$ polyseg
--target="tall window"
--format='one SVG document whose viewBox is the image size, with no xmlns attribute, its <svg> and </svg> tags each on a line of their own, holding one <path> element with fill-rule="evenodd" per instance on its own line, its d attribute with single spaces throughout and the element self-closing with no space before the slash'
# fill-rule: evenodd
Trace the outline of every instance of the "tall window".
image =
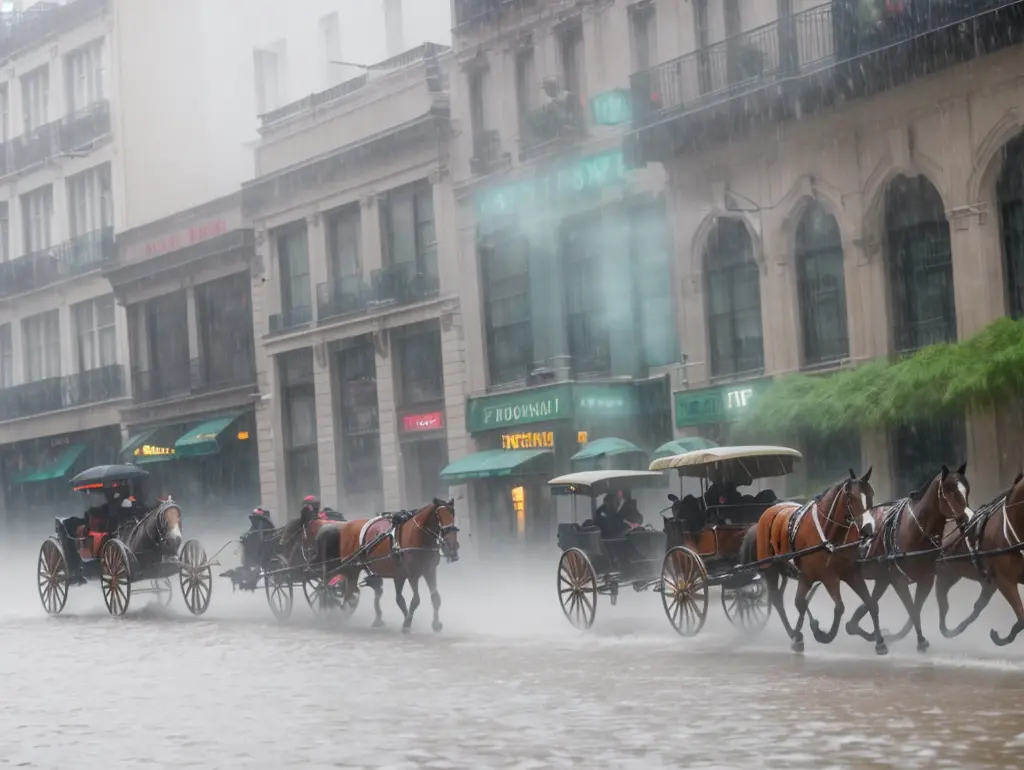
<svg viewBox="0 0 1024 770">
<path fill-rule="evenodd" d="M 639 4 L 631 9 L 629 17 L 634 71 L 642 71 L 650 68 L 657 62 L 656 47 L 656 12 L 653 4 Z"/>
<path fill-rule="evenodd" d="M 436 321 L 403 327 L 392 332 L 401 374 L 401 406 L 410 406 L 444 400 L 440 326 Z"/>
<path fill-rule="evenodd" d="M 72 114 L 88 107 L 104 98 L 103 83 L 104 66 L 103 61 L 103 40 L 99 39 L 75 50 L 65 56 L 65 85 L 68 113 Z"/>
<path fill-rule="evenodd" d="M 425 180 L 393 190 L 387 194 L 383 221 L 387 230 L 385 241 L 389 265 L 415 265 L 417 273 L 436 279 L 438 272 L 433 197 L 433 187 Z"/>
<path fill-rule="evenodd" d="M 113 220 L 110 164 L 106 163 L 68 178 L 67 185 L 70 233 L 72 237 L 79 237 L 112 226 Z"/>
<path fill-rule="evenodd" d="M 729 218 L 719 218 L 710 234 L 704 257 L 704 270 L 706 278 L 706 305 L 712 376 L 717 377 L 756 372 L 763 369 L 764 362 L 759 270 L 753 256 L 753 245 L 750 234 L 742 221 Z"/>
<path fill-rule="evenodd" d="M 25 253 L 32 253 L 42 251 L 49 248 L 52 244 L 53 190 L 50 184 L 27 193 L 21 196 L 21 202 L 23 217 L 24 249 Z"/>
<path fill-rule="evenodd" d="M 528 243 L 524 237 L 510 232 L 503 232 L 481 243 L 479 249 L 482 275 L 489 377 L 491 385 L 525 380 L 533 360 L 532 322 L 528 249 Z"/>
<path fill-rule="evenodd" d="M 9 388 L 13 386 L 14 382 L 14 368 L 13 351 L 12 328 L 11 323 L 0 326 L 0 388 Z"/>
<path fill-rule="evenodd" d="M 285 86 L 285 43 L 282 41 L 266 49 L 254 49 L 254 62 L 257 114 L 264 114 L 272 111 L 278 107 L 284 102 Z"/>
<path fill-rule="evenodd" d="M 368 494 L 378 498 L 382 493 L 382 479 L 376 371 L 376 352 L 371 338 L 366 335 L 346 341 L 337 358 L 341 386 L 343 450 L 342 455 L 342 474 L 346 491 L 355 494 Z"/>
<path fill-rule="evenodd" d="M 26 381 L 30 382 L 59 377 L 61 373 L 61 360 L 59 321 L 58 310 L 53 310 L 24 319 L 23 324 L 23 335 L 25 358 L 25 369 Z"/>
<path fill-rule="evenodd" d="M 811 365 L 843 359 L 849 357 L 849 348 L 843 250 L 839 228 L 835 218 L 816 201 L 806 209 L 797 227 L 795 245 L 803 339 L 804 364 Z"/>
<path fill-rule="evenodd" d="M 606 249 L 601 221 L 590 218 L 580 218 L 564 223 L 561 232 L 561 249 L 565 291 L 568 344 L 575 374 L 607 374 L 611 368 L 609 327 L 607 321 L 604 258 Z"/>
<path fill-rule="evenodd" d="M 559 44 L 561 57 L 562 85 L 565 90 L 579 97 L 582 93 L 583 79 L 583 31 L 581 23 L 577 22 L 563 30 L 559 36 Z"/>
<path fill-rule="evenodd" d="M 251 304 L 251 285 L 248 273 L 240 273 L 205 283 L 196 288 L 196 301 L 199 323 L 199 332 L 204 373 L 208 386 L 224 386 L 250 382 L 254 372 L 254 339 Z"/>
<path fill-rule="evenodd" d="M 48 66 L 42 66 L 21 77 L 24 132 L 28 133 L 49 122 L 49 71 Z"/>
<path fill-rule="evenodd" d="M 668 365 L 680 360 L 676 332 L 677 326 L 673 304 L 672 254 L 673 250 L 664 205 L 658 205 L 632 212 L 629 217 L 633 271 L 635 279 L 635 305 L 637 309 L 640 340 L 643 352 L 642 361 L 648 367 Z"/>
<path fill-rule="evenodd" d="M 536 72 L 534 51 L 532 46 L 518 52 L 515 59 L 515 75 L 516 99 L 520 131 L 522 132 L 526 116 L 536 105 L 539 88 Z"/>
<path fill-rule="evenodd" d="M 923 176 L 914 177 L 898 176 L 891 182 L 886 194 L 886 224 L 895 345 L 897 352 L 909 352 L 934 343 L 955 341 L 957 335 L 950 234 L 941 197 L 933 185 Z"/>
<path fill-rule="evenodd" d="M 331 276 L 334 280 L 361 275 L 360 249 L 361 241 L 361 213 L 359 204 L 355 203 L 337 210 L 328 217 L 328 242 Z"/>
<path fill-rule="evenodd" d="M 1003 164 L 997 185 L 997 195 L 999 206 L 1008 311 L 1013 318 L 1024 317 L 1024 135 L 1017 137 L 1005 147 Z"/>
<path fill-rule="evenodd" d="M 113 294 L 77 304 L 72 307 L 75 330 L 77 337 L 77 352 L 78 368 L 80 372 L 116 364 L 116 347 L 115 304 Z"/>
<path fill-rule="evenodd" d="M 283 395 L 283 411 L 286 458 L 286 487 L 290 507 L 297 508 L 304 495 L 319 494 L 319 479 L 315 396 L 313 380 L 313 363 L 312 350 L 307 348 L 280 356 L 279 361 Z"/>
<path fill-rule="evenodd" d="M 311 317 L 312 300 L 306 224 L 288 226 L 278 234 L 276 239 L 280 270 L 282 311 L 291 322 L 298 323 L 308 322 Z"/>
</svg>

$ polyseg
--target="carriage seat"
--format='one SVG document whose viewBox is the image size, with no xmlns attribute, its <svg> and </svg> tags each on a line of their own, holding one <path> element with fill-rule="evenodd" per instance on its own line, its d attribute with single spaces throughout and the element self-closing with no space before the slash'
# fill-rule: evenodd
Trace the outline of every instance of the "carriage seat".
<svg viewBox="0 0 1024 770">
<path fill-rule="evenodd" d="M 103 544 L 109 536 L 109 532 L 105 530 L 95 516 L 90 516 L 88 525 L 79 525 L 74 534 L 80 557 L 84 559 L 92 559 L 98 557 Z"/>
<path fill-rule="evenodd" d="M 601 530 L 588 521 L 582 525 L 574 523 L 559 523 L 557 530 L 557 541 L 560 550 L 564 551 L 570 548 L 576 547 L 588 553 L 601 551 Z"/>
</svg>

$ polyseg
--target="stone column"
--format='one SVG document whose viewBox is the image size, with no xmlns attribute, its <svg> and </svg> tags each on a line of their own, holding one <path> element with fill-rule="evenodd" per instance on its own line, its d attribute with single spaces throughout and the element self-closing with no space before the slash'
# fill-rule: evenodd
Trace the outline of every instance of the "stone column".
<svg viewBox="0 0 1024 770">
<path fill-rule="evenodd" d="M 398 440 L 395 388 L 390 333 L 382 329 L 374 333 L 374 341 L 377 349 L 376 362 L 377 389 L 384 505 L 387 510 L 400 510 L 404 496 L 404 480 Z"/>
<path fill-rule="evenodd" d="M 480 268 L 477 250 L 476 229 L 473 223 L 475 218 L 471 202 L 467 201 L 463 208 L 463 215 L 457 218 L 462 227 L 456 231 L 460 258 L 457 289 L 462 330 L 462 338 L 466 353 L 466 393 L 483 392 L 488 384 L 487 353 L 485 339 L 485 322 L 481 288 Z"/>
<path fill-rule="evenodd" d="M 14 385 L 24 384 L 27 380 L 27 375 L 25 359 L 25 350 L 23 330 L 23 323 L 20 321 L 14 321 L 10 323 L 11 333 L 13 378 L 12 383 Z"/>
<path fill-rule="evenodd" d="M 373 273 L 383 266 L 383 256 L 381 235 L 380 210 L 377 194 L 371 193 L 362 199 L 360 210 L 360 236 L 361 240 L 360 249 L 360 258 L 364 280 L 370 285 Z"/>
<path fill-rule="evenodd" d="M 202 359 L 202 354 L 199 331 L 198 330 L 199 325 L 198 310 L 196 298 L 196 291 L 194 285 L 188 285 L 186 289 L 187 331 L 189 350 L 189 357 L 192 361 Z"/>
<path fill-rule="evenodd" d="M 988 205 L 976 208 L 963 208 L 947 212 L 950 230 L 958 339 L 966 339 L 1006 313 L 1002 262 L 1002 247 L 997 216 L 989 216 Z"/>
<path fill-rule="evenodd" d="M 68 376 L 79 372 L 77 357 L 77 338 L 73 319 L 72 306 L 65 304 L 57 308 L 58 316 L 61 358 L 60 367 L 60 376 Z"/>
<path fill-rule="evenodd" d="M 313 368 L 317 430 L 319 476 L 321 501 L 333 507 L 339 507 L 340 492 L 338 481 L 338 467 L 336 451 L 338 431 L 335 410 L 334 369 L 331 358 L 324 343 L 318 343 L 313 346 Z"/>
<path fill-rule="evenodd" d="M 669 164 L 670 182 L 668 189 L 667 211 L 675 247 L 674 272 L 676 278 L 675 305 L 677 314 L 678 336 L 684 360 L 684 381 L 689 388 L 698 388 L 707 384 L 710 370 L 703 291 L 703 251 L 694 254 L 694 241 L 701 224 L 710 212 L 706 200 L 684 188 L 681 183 L 684 170 L 676 164 Z"/>
<path fill-rule="evenodd" d="M 444 389 L 444 405 L 446 434 L 449 463 L 472 453 L 471 441 L 467 432 L 466 417 L 467 380 L 466 375 L 466 350 L 463 335 L 463 318 L 459 311 L 453 308 L 441 316 L 441 341 Z M 450 488 L 450 494 L 455 498 L 461 533 L 460 540 L 471 540 L 476 529 L 473 512 L 468 504 L 466 484 Z"/>
<path fill-rule="evenodd" d="M 564 291 L 564 279 L 562 275 L 558 234 L 550 220 L 526 229 L 525 235 L 527 242 L 524 246 L 528 251 L 530 290 L 532 305 L 533 358 L 535 363 L 543 363 L 554 368 L 557 380 L 565 380 L 569 378 L 570 355 L 565 314 Z"/>
<path fill-rule="evenodd" d="M 275 292 L 273 282 L 267 280 L 270 264 L 270 246 L 266 231 L 261 228 L 256 235 L 256 256 L 252 270 L 251 297 L 254 331 L 257 384 L 261 397 L 254 407 L 257 431 L 261 505 L 283 513 L 286 504 L 284 478 L 284 438 L 282 432 L 282 403 L 278 368 L 273 358 L 268 355 L 263 339 L 269 329 L 269 314 L 279 312 L 280 302 L 279 293 Z"/>
<path fill-rule="evenodd" d="M 457 294 L 464 283 L 461 273 L 463 268 L 460 258 L 459 249 L 458 225 L 455 214 L 455 204 L 450 175 L 445 169 L 430 173 L 435 222 L 435 232 L 437 255 L 437 267 L 441 294 Z"/>
<path fill-rule="evenodd" d="M 1002 478 L 999 433 L 996 413 L 991 410 L 972 410 L 965 415 L 966 429 L 966 458 L 950 458 L 957 465 L 966 460 L 968 464 L 967 474 L 972 486 L 971 499 L 973 507 L 977 508 L 982 501 L 987 501 L 1003 490 L 1012 478 Z"/>
<path fill-rule="evenodd" d="M 755 255 L 761 262 L 761 285 L 760 289 L 763 333 L 765 375 L 792 373 L 799 370 L 802 365 L 802 330 L 800 320 L 800 303 L 797 284 L 798 279 L 791 238 L 787 235 L 796 228 L 791 223 L 776 217 L 766 218 L 760 240 L 761 255 Z"/>
<path fill-rule="evenodd" d="M 130 398 L 132 394 L 132 384 L 131 369 L 132 365 L 131 354 L 131 346 L 129 337 L 128 314 L 127 308 L 115 301 L 115 329 L 117 349 L 116 360 L 122 366 L 124 381 L 124 395 Z"/>
<path fill-rule="evenodd" d="M 329 279 L 328 260 L 326 238 L 321 216 L 318 212 L 306 217 L 308 260 L 311 286 L 312 308 L 314 320 L 319 320 L 319 298 L 321 285 L 325 285 Z"/>
<path fill-rule="evenodd" d="M 51 244 L 56 245 L 71 239 L 70 222 L 68 216 L 68 202 L 67 187 L 63 173 L 63 167 L 58 165 L 52 185 L 52 195 L 51 236 Z"/>
</svg>

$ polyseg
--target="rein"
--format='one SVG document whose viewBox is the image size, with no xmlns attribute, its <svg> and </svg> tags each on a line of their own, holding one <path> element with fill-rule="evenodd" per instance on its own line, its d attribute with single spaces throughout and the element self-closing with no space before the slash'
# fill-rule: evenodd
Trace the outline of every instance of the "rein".
<svg viewBox="0 0 1024 770">
<path fill-rule="evenodd" d="M 821 525 L 817 503 L 817 501 L 813 502 L 811 511 L 816 530 L 824 548 L 831 553 L 835 552 L 836 547 L 831 541 L 831 536 L 826 536 L 825 530 L 830 522 L 838 532 L 840 529 L 843 533 L 843 541 L 852 528 L 856 526 L 856 522 L 852 512 L 850 488 L 853 479 L 847 479 L 838 487 L 825 517 L 826 525 L 825 529 Z M 840 495 L 844 495 L 844 504 L 845 524 L 835 520 L 834 516 Z"/>
<path fill-rule="evenodd" d="M 430 515 L 426 516 L 426 524 L 432 518 L 436 521 L 437 527 L 435 531 L 431 531 L 417 521 L 415 515 L 410 521 L 416 524 L 418 529 L 434 541 L 434 546 L 427 548 L 407 549 L 413 550 L 437 552 L 441 553 L 451 561 L 451 556 L 445 537 L 451 533 L 456 533 L 460 530 L 454 523 L 447 525 L 443 524 L 440 517 L 440 510 L 448 507 L 444 505 L 436 505 Z M 401 547 L 401 551 L 408 550 Z M 400 534 L 396 532 L 396 538 Z"/>
</svg>

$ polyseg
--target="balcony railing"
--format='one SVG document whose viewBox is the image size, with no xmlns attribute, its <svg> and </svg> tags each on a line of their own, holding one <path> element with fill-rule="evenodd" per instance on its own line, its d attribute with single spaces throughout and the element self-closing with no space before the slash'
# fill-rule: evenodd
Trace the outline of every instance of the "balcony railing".
<svg viewBox="0 0 1024 770">
<path fill-rule="evenodd" d="M 317 286 L 318 319 L 323 320 L 337 318 L 365 311 L 371 298 L 370 290 L 361 275 L 343 277 L 327 283 L 322 283 Z"/>
<path fill-rule="evenodd" d="M 46 250 L 26 255 L 5 263 L 0 263 L 0 298 L 7 297 L 39 289 L 57 282 L 78 276 L 100 268 L 104 261 L 115 258 L 113 227 L 108 227 L 70 240 Z"/>
<path fill-rule="evenodd" d="M 472 173 L 478 175 L 486 174 L 494 170 L 499 166 L 501 159 L 501 145 L 499 132 L 493 128 L 473 133 L 473 156 L 470 162 Z"/>
<path fill-rule="evenodd" d="M 75 29 L 107 8 L 109 0 L 76 0 L 63 4 L 57 4 L 50 2 L 40 2 L 23 11 L 0 14 L 0 60 L 5 59 L 20 51 L 42 43 L 49 38 Z"/>
<path fill-rule="evenodd" d="M 426 266 L 432 266 L 436 271 L 436 259 L 425 258 L 422 265 L 410 262 L 400 263 L 374 271 L 371 278 L 374 298 L 372 306 L 378 306 L 395 304 L 405 305 L 426 300 L 439 295 L 439 277 Z"/>
<path fill-rule="evenodd" d="M 60 150 L 67 152 L 78 150 L 88 145 L 97 139 L 111 133 L 111 124 L 110 103 L 106 100 L 100 100 L 67 116 L 61 121 L 60 134 Z"/>
<path fill-rule="evenodd" d="M 914 43 L 914 55 L 906 60 L 914 66 L 903 66 L 897 61 L 882 61 L 880 87 L 891 87 L 907 78 L 1019 42 L 1023 33 L 1012 20 L 994 18 L 993 12 L 1023 3 L 1019 0 L 961 0 L 957 2 L 906 3 L 907 11 L 864 21 L 854 16 L 851 3 L 837 0 L 800 12 L 634 74 L 631 78 L 634 126 L 641 127 L 697 111 L 795 78 L 826 71 L 838 64 L 889 50 L 902 43 Z M 858 87 L 844 82 L 863 80 L 867 74 L 836 71 L 833 86 L 855 94 Z"/>
<path fill-rule="evenodd" d="M 585 135 L 585 123 L 584 112 L 576 95 L 570 93 L 526 113 L 522 117 L 520 128 L 520 159 L 526 160 L 562 143 L 578 140 Z"/>
<path fill-rule="evenodd" d="M 110 106 L 108 100 L 100 100 L 59 120 L 38 127 L 8 141 L 0 152 L 4 174 L 18 172 L 41 164 L 61 153 L 69 153 L 79 151 L 97 139 L 110 133 L 111 127 Z"/>
<path fill-rule="evenodd" d="M 172 365 L 150 370 L 135 370 L 132 375 L 133 381 L 133 399 L 138 403 L 147 403 L 175 398 L 181 398 L 218 392 L 255 383 L 256 379 L 254 356 L 240 354 L 227 360 L 213 362 L 202 359 L 193 359 L 187 364 Z"/>
<path fill-rule="evenodd" d="M 45 379 L 0 390 L 0 420 L 10 420 L 115 400 L 125 396 L 123 369 L 120 365 L 110 365 L 72 375 Z"/>
<path fill-rule="evenodd" d="M 518 4 L 524 6 L 536 4 L 537 0 L 455 0 L 454 13 L 454 22 L 456 26 L 471 22 L 476 22 L 494 18 L 505 8 Z"/>
<path fill-rule="evenodd" d="M 293 330 L 306 326 L 312 323 L 312 306 L 305 306 L 286 310 L 279 314 L 274 314 L 269 317 L 269 334 L 275 334 Z"/>
</svg>

